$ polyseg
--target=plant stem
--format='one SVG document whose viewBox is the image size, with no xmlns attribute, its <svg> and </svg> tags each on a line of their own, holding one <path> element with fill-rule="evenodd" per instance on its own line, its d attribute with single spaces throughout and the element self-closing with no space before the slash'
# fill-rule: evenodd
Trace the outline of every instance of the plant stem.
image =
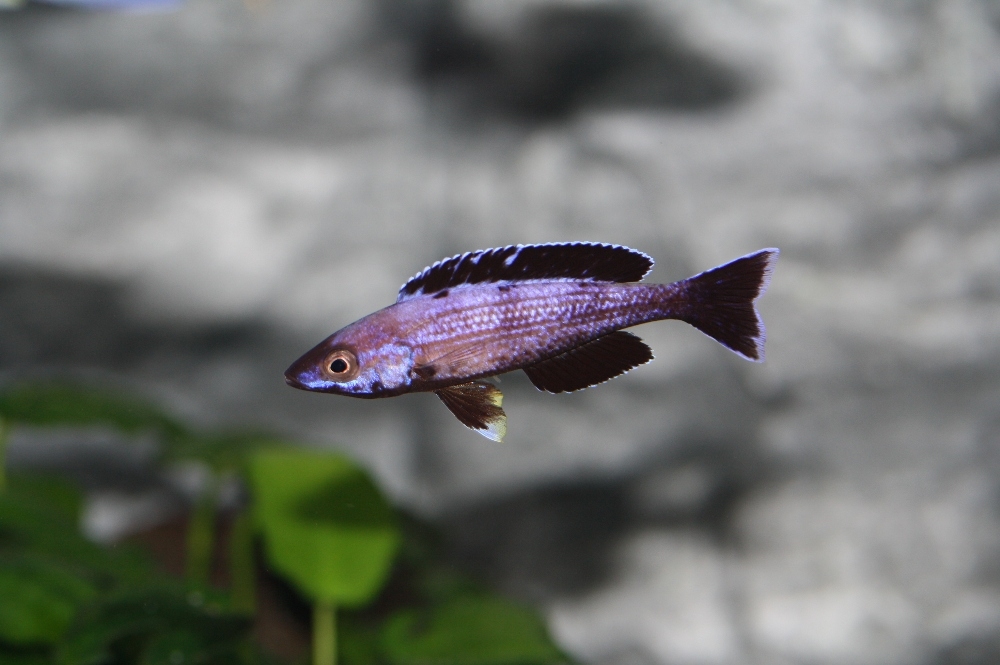
<svg viewBox="0 0 1000 665">
<path fill-rule="evenodd" d="M 336 665 L 337 656 L 336 625 L 336 609 L 332 602 L 315 601 L 313 615 L 313 665 Z"/>
<path fill-rule="evenodd" d="M 6 448 L 9 431 L 9 427 L 4 419 L 0 416 L 0 494 L 6 490 L 7 481 L 6 474 Z"/>
<path fill-rule="evenodd" d="M 232 608 L 234 612 L 250 615 L 255 613 L 256 603 L 255 582 L 256 574 L 253 545 L 253 527 L 251 514 L 249 510 L 244 510 L 236 518 L 231 527 L 229 542 L 229 568 L 231 584 Z"/>
<path fill-rule="evenodd" d="M 202 587 L 208 586 L 210 573 L 214 541 L 216 484 L 215 479 L 211 478 L 199 497 L 189 521 L 186 542 L 186 579 L 191 586 Z"/>
</svg>

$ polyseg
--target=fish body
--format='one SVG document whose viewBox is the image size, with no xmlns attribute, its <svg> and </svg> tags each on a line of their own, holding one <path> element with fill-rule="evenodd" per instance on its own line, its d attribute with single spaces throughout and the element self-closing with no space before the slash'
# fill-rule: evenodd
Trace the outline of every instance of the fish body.
<svg viewBox="0 0 1000 665">
<path fill-rule="evenodd" d="M 299 389 L 374 399 L 421 391 L 434 391 L 463 423 L 490 438 L 502 439 L 506 421 L 498 388 L 481 379 L 522 369 L 540 390 L 566 393 L 606 381 L 652 359 L 652 351 L 637 337 L 622 329 L 655 320 L 679 319 L 690 323 L 749 360 L 763 360 L 764 330 L 752 303 L 766 289 L 777 249 L 762 250 L 683 281 L 667 284 L 638 283 L 653 266 L 651 257 L 622 246 L 581 243 L 515 246 L 472 252 L 443 260 L 421 272 L 402 287 L 397 302 L 365 317 L 336 332 L 297 360 L 285 373 L 287 383 Z"/>
<path fill-rule="evenodd" d="M 443 297 L 424 295 L 392 305 L 361 319 L 328 338 L 289 371 L 308 390 L 371 398 L 393 396 L 408 392 L 434 390 L 528 367 L 615 331 L 649 321 L 671 317 L 683 300 L 673 297 L 674 285 L 657 285 L 556 281 L 540 281 L 531 283 L 470 285 L 450 289 Z M 371 372 L 353 382 L 331 382 L 318 368 L 320 359 L 336 348 L 346 348 L 356 355 L 361 366 L 371 367 Z"/>
</svg>

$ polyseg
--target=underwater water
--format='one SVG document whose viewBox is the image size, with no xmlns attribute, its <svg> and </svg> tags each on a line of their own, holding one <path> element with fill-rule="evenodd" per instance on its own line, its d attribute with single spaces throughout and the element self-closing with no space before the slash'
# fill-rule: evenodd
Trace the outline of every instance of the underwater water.
<svg viewBox="0 0 1000 665">
<path fill-rule="evenodd" d="M 467 574 L 539 611 L 559 649 L 587 663 L 988 663 L 1000 658 L 998 475 L 1000 471 L 1000 133 L 1000 14 L 985 0 L 939 0 L 923 3 L 666 2 L 248 1 L 191 0 L 169 11 L 105 12 L 31 4 L 0 14 L 0 379 L 7 385 L 27 377 L 125 387 L 194 429 L 257 428 L 349 455 L 369 471 L 392 504 L 439 528 L 451 561 Z M 468 432 L 429 394 L 368 401 L 291 391 L 281 373 L 300 354 L 340 327 L 394 301 L 400 285 L 427 265 L 458 252 L 510 244 L 576 240 L 625 244 L 657 259 L 650 281 L 677 280 L 765 246 L 782 248 L 772 283 L 758 304 L 768 331 L 766 363 L 748 364 L 678 321 L 638 327 L 656 359 L 612 382 L 569 395 L 542 395 L 520 374 L 501 378 L 510 425 L 502 445 Z M 11 434 L 9 470 L 61 468 L 89 488 L 83 524 L 92 536 L 108 540 L 169 520 L 198 491 L 200 466 L 153 467 L 154 452 L 89 436 L 24 431 Z"/>
</svg>

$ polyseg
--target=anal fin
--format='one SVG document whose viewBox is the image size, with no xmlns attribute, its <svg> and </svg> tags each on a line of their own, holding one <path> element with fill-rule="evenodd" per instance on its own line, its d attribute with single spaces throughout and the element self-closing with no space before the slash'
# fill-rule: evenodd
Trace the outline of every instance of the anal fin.
<svg viewBox="0 0 1000 665">
<path fill-rule="evenodd" d="M 653 356 L 651 349 L 638 337 L 628 332 L 616 331 L 554 357 L 525 368 L 524 371 L 537 389 L 553 393 L 571 392 L 601 383 L 624 373 L 651 360 Z"/>
<path fill-rule="evenodd" d="M 500 442 L 506 433 L 506 415 L 501 407 L 503 396 L 500 390 L 491 384 L 478 381 L 467 383 L 436 390 L 435 393 L 458 419 L 463 424 L 488 438 Z"/>
</svg>

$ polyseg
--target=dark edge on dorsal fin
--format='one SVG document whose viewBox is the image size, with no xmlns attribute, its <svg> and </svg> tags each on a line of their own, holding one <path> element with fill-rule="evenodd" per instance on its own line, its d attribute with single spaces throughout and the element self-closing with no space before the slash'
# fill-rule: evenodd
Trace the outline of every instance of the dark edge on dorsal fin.
<svg viewBox="0 0 1000 665">
<path fill-rule="evenodd" d="M 436 390 L 435 393 L 462 424 L 490 439 L 501 442 L 506 432 L 506 415 L 502 408 L 503 394 L 494 385 L 480 381 L 467 383 Z"/>
<path fill-rule="evenodd" d="M 653 352 L 639 337 L 624 331 L 616 331 L 554 357 L 525 368 L 524 371 L 533 384 L 540 390 L 552 393 L 572 392 L 605 382 L 653 359 Z"/>
<path fill-rule="evenodd" d="M 574 242 L 527 245 L 514 245 L 465 253 L 442 260 L 425 269 L 405 283 L 399 292 L 397 301 L 424 294 L 432 294 L 457 286 L 490 282 L 565 279 L 616 282 L 636 282 L 644 278 L 653 266 L 653 259 L 642 252 L 624 246 L 599 243 Z"/>
</svg>

